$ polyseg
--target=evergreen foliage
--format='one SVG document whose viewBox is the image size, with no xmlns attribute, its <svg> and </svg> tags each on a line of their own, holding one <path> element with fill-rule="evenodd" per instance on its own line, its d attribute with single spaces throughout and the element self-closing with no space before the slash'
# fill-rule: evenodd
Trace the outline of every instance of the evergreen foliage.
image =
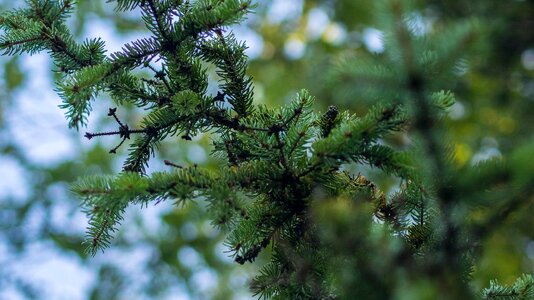
<svg viewBox="0 0 534 300">
<path fill-rule="evenodd" d="M 490 287 L 483 291 L 483 299 L 530 299 L 534 298 L 534 280 L 531 275 L 524 275 L 516 280 L 513 285 L 509 286 L 503 286 L 499 284 L 496 280 L 490 282 Z"/>
<path fill-rule="evenodd" d="M 71 188 L 83 200 L 83 206 L 90 218 L 86 250 L 93 255 L 109 246 L 129 204 L 144 206 L 166 200 L 179 204 L 196 199 L 205 201 L 213 224 L 228 233 L 226 243 L 229 253 L 238 264 L 253 263 L 263 251 L 270 251 L 270 260 L 250 283 L 251 291 L 261 298 L 296 299 L 377 299 L 423 297 L 461 299 L 475 298 L 478 293 L 469 287 L 469 277 L 478 255 L 478 241 L 491 232 L 493 227 L 521 206 L 534 190 L 534 165 L 524 163 L 534 149 L 532 145 L 522 147 L 511 157 L 497 161 L 485 161 L 476 166 L 453 166 L 442 121 L 444 113 L 454 104 L 454 96 L 443 83 L 457 72 L 458 64 L 467 54 L 462 50 L 476 44 L 475 37 L 481 29 L 476 21 L 452 26 L 438 36 L 419 33 L 407 1 L 382 0 L 379 19 L 386 36 L 385 64 L 347 57 L 332 75 L 332 80 L 348 80 L 359 92 L 358 96 L 377 103 L 364 115 L 356 115 L 332 106 L 324 113 L 313 111 L 314 98 L 305 90 L 299 91 L 288 105 L 275 109 L 253 104 L 252 80 L 247 74 L 246 46 L 228 31 L 228 26 L 239 22 L 254 6 L 251 1 L 237 0 L 141 0 L 115 1 L 118 12 L 139 9 L 152 36 L 124 45 L 121 52 L 105 55 L 104 41 L 96 38 L 77 44 L 65 23 L 74 1 L 28 0 L 26 8 L 4 13 L 0 25 L 3 31 L 0 46 L 6 55 L 49 51 L 59 77 L 57 87 L 70 127 L 86 126 L 92 103 L 101 93 L 107 93 L 119 107 L 129 103 L 148 111 L 134 130 L 116 116 L 117 108 L 111 108 L 108 113 L 118 124 L 117 132 L 85 133 L 88 139 L 106 135 L 118 135 L 122 142 L 109 152 L 114 153 L 126 140 L 133 139 L 121 175 L 81 178 Z M 165 139 L 180 136 L 185 143 L 198 133 L 212 133 L 214 154 L 224 161 L 216 171 L 196 166 L 181 167 L 166 161 L 173 171 L 147 174 L 146 168 L 158 144 Z M 484 299 L 529 299 L 533 297 L 532 277 L 525 275 L 510 287 L 493 282 L 483 292 Z M 399 179 L 399 188 L 389 195 L 363 174 L 349 172 L 349 164 L 372 166 Z M 388 137 L 395 134 L 409 134 L 412 141 L 409 149 L 400 149 L 387 143 Z M 220 79 L 216 96 L 208 94 L 208 65 L 214 66 Z M 148 71 L 154 78 L 147 78 L 140 70 Z"/>
</svg>

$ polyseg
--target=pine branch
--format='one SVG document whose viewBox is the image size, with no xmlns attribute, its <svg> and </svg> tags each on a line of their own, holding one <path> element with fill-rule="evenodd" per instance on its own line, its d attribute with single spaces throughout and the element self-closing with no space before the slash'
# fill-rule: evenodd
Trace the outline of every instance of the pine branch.
<svg viewBox="0 0 534 300">
<path fill-rule="evenodd" d="M 417 48 L 430 42 L 418 40 L 410 29 L 407 5 L 398 0 L 385 0 L 386 21 L 394 48 L 384 53 L 385 64 L 376 67 L 377 60 L 343 64 L 333 78 L 366 76 L 367 94 L 382 95 L 385 100 L 377 103 L 362 117 L 331 106 L 322 114 L 314 113 L 312 96 L 303 89 L 288 104 L 275 109 L 253 104 L 253 81 L 247 74 L 246 45 L 236 39 L 227 27 L 240 21 L 253 7 L 250 1 L 229 0 L 167 1 L 143 0 L 115 0 L 118 11 L 141 10 L 143 20 L 152 35 L 127 44 L 119 51 L 105 56 L 103 40 L 93 39 L 77 44 L 64 23 L 73 6 L 71 1 L 32 0 L 27 2 L 29 8 L 5 13 L 0 21 L 0 48 L 8 55 L 46 51 L 50 52 L 61 78 L 56 87 L 71 128 L 85 125 L 95 98 L 108 92 L 119 107 L 129 102 L 147 111 L 138 124 L 127 124 L 118 117 L 116 107 L 107 114 L 117 122 L 117 130 L 84 134 L 89 139 L 113 136 L 121 141 L 109 152 L 114 153 L 134 135 L 121 175 L 82 178 L 72 186 L 90 219 L 86 242 L 88 252 L 93 255 L 109 246 L 128 205 L 156 203 L 172 199 L 177 204 L 198 199 L 206 202 L 207 212 L 213 224 L 229 232 L 226 242 L 230 254 L 238 264 L 253 262 L 269 246 L 273 247 L 270 260 L 251 284 L 252 291 L 261 298 L 361 298 L 369 295 L 367 288 L 382 292 L 378 298 L 398 297 L 397 274 L 411 274 L 401 282 L 437 280 L 444 285 L 428 285 L 440 289 L 454 287 L 450 294 L 463 299 L 472 295 L 463 281 L 471 269 L 475 244 L 469 238 L 480 238 L 493 228 L 491 223 L 462 228 L 466 220 L 455 221 L 454 211 L 464 210 L 468 199 L 486 196 L 468 184 L 457 183 L 464 177 L 447 160 L 447 148 L 442 139 L 440 121 L 454 102 L 454 94 L 439 89 L 433 75 L 451 72 L 444 61 L 433 60 L 434 53 Z M 186 167 L 164 160 L 172 171 L 146 174 L 146 168 L 160 143 L 168 138 L 181 137 L 181 142 L 189 142 L 197 133 L 212 133 L 213 153 L 224 161 L 214 171 L 200 166 Z M 528 167 L 516 174 L 506 166 L 499 166 L 479 176 L 466 172 L 466 177 L 478 184 L 490 186 L 496 182 L 519 185 L 518 194 L 511 193 L 498 212 L 489 215 L 487 222 L 497 224 L 518 208 L 532 191 Z M 524 276 L 510 288 L 493 282 L 483 295 L 488 299 L 532 297 L 532 278 Z M 402 151 L 386 142 L 386 136 L 409 129 L 421 135 L 422 151 L 415 144 Z M 396 178 L 400 185 L 393 195 L 365 174 L 370 167 Z M 208 63 L 220 77 L 215 95 L 208 94 Z M 458 29 L 458 45 L 467 44 L 470 34 Z M 461 52 L 457 49 L 441 49 L 447 61 Z M 337 265 L 350 270 L 351 276 L 338 275 Z M 151 77 L 139 74 L 138 70 L 146 70 Z M 499 171 L 507 171 L 508 176 L 498 176 Z"/>
<path fill-rule="evenodd" d="M 514 284 L 507 286 L 501 285 L 495 280 L 490 281 L 490 287 L 485 289 L 482 293 L 483 299 L 494 300 L 507 300 L 532 299 L 534 296 L 534 278 L 530 275 L 524 274 L 513 283 Z"/>
</svg>

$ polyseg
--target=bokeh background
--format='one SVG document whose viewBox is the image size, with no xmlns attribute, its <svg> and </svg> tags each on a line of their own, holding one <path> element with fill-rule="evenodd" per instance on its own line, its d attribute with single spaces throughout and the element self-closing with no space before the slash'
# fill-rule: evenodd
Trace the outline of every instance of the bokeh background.
<svg viewBox="0 0 534 300">
<path fill-rule="evenodd" d="M 92 132 L 113 129 L 116 124 L 106 116 L 107 109 L 115 105 L 104 95 L 97 100 L 87 128 L 79 131 L 69 130 L 54 89 L 53 64 L 45 53 L 31 56 L 0 57 L 0 299 L 251 299 L 246 283 L 263 261 L 245 266 L 236 265 L 225 252 L 223 234 L 213 229 L 205 216 L 202 201 L 191 202 L 183 207 L 175 207 L 170 201 L 143 208 L 130 207 L 110 249 L 93 257 L 85 255 L 82 243 L 87 222 L 77 200 L 69 192 L 69 183 L 84 175 L 118 173 L 124 160 L 126 147 L 114 155 L 107 153 L 118 141 L 112 137 L 89 140 L 82 138 L 85 130 Z M 442 86 L 456 93 L 457 101 L 446 119 L 456 164 L 463 165 L 505 155 L 518 145 L 533 138 L 534 121 L 534 1 L 470 0 L 417 0 L 414 15 L 422 35 L 470 18 L 480 20 L 482 46 L 467 54 L 456 76 Z M 257 0 L 257 7 L 244 23 L 230 28 L 249 46 L 250 74 L 254 79 L 256 104 L 283 105 L 301 88 L 307 88 L 317 99 L 317 109 L 324 109 L 330 104 L 359 113 L 365 112 L 373 102 L 354 93 L 352 86 L 363 84 L 356 79 L 340 76 L 336 67 L 342 59 L 374 57 L 378 64 L 384 50 L 383 34 L 375 21 L 376 8 L 372 0 Z M 509 283 L 522 273 L 534 272 L 534 210 L 528 206 L 516 213 L 482 244 L 482 258 L 473 272 L 473 284 L 478 290 L 488 285 L 490 278 Z M 114 4 L 101 0 L 78 0 L 77 9 L 68 22 L 72 31 L 80 41 L 88 37 L 103 37 L 108 53 L 116 51 L 125 43 L 148 35 L 137 12 L 115 13 Z M 215 168 L 217 162 L 210 157 L 210 135 L 201 135 L 188 142 L 172 137 L 162 144 L 148 172 L 165 169 L 164 158 L 185 166 L 194 163 Z M 143 112 L 126 106 L 119 111 L 119 117 L 134 125 Z M 2 0 L 0 11 L 25 5 L 23 0 Z M 363 170 L 387 188 L 390 180 L 371 170 Z"/>
</svg>

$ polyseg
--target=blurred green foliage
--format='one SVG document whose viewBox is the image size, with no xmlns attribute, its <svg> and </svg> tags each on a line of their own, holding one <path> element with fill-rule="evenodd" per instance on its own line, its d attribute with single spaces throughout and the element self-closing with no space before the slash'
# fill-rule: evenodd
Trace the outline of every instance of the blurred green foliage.
<svg viewBox="0 0 534 300">
<path fill-rule="evenodd" d="M 158 231 L 147 230 L 147 222 L 140 216 L 123 228 L 113 247 L 119 252 L 148 251 L 150 257 L 138 270 L 139 274 L 129 272 L 103 255 L 96 260 L 86 256 L 81 245 L 83 232 L 69 230 L 51 222 L 54 206 L 66 207 L 73 219 L 79 207 L 77 200 L 69 196 L 57 198 L 55 193 L 46 192 L 54 185 L 67 194 L 68 184 L 81 175 L 111 173 L 117 168 L 114 160 L 123 161 L 124 153 L 114 156 L 108 155 L 108 147 L 97 142 L 81 145 L 81 134 L 70 134 L 78 150 L 76 158 L 48 166 L 39 166 L 28 158 L 27 150 L 17 144 L 6 121 L 6 115 L 15 113 L 17 91 L 26 88 L 28 77 L 20 67 L 24 57 L 2 58 L 3 72 L 0 97 L 0 152 L 2 157 L 16 162 L 28 176 L 27 194 L 22 197 L 0 197 L 0 239 L 10 259 L 15 261 L 26 254 L 27 245 L 39 240 L 50 244 L 66 256 L 75 255 L 84 266 L 96 274 L 96 279 L 86 299 L 120 299 L 133 293 L 140 299 L 168 298 L 174 287 L 183 286 L 192 299 L 233 299 L 238 294 L 246 293 L 247 287 L 240 278 L 247 278 L 241 265 L 237 271 L 234 263 L 224 258 L 221 245 L 222 235 L 206 227 L 207 221 L 200 204 L 189 204 L 185 207 L 173 208 L 167 203 L 157 204 L 167 206 L 157 217 Z M 454 161 L 459 168 L 490 157 L 511 154 L 512 150 L 532 139 L 534 104 L 534 35 L 531 31 L 534 20 L 534 3 L 530 1 L 499 1 L 495 0 L 449 1 L 418 0 L 417 5 L 423 22 L 428 22 L 431 30 L 437 30 L 453 21 L 462 21 L 476 16 L 483 26 L 483 46 L 466 55 L 465 66 L 442 87 L 454 91 L 457 101 L 446 123 L 453 145 Z M 334 0 L 296 1 L 301 9 L 285 18 L 273 18 L 273 1 L 261 0 L 255 14 L 249 17 L 246 28 L 259 36 L 261 50 L 258 56 L 251 58 L 249 70 L 255 81 L 256 100 L 270 105 L 280 105 L 301 88 L 309 89 L 323 110 L 331 103 L 358 113 L 366 112 L 373 102 L 352 93 L 352 86 L 363 84 L 352 79 L 333 80 L 339 73 L 335 66 L 348 57 L 355 59 L 372 57 L 379 64 L 384 58 L 381 52 L 371 53 L 368 40 L 376 18 L 373 1 Z M 526 205 L 513 214 L 481 243 L 481 257 L 473 273 L 473 283 L 479 291 L 493 279 L 512 284 L 520 273 L 532 273 L 534 252 L 533 205 Z M 73 23 L 73 32 L 82 37 L 97 22 L 103 22 L 118 36 L 135 36 L 143 31 L 138 17 L 114 13 L 111 5 L 101 1 L 80 0 Z M 177 162 L 195 163 L 190 154 L 209 144 L 209 137 L 203 136 L 192 144 L 178 146 L 171 142 L 162 144 L 159 155 Z M 0 288 L 16 288 L 27 298 L 40 298 L 39 285 L 3 271 L 4 260 L 0 260 Z M 216 287 L 208 292 L 199 289 L 193 275 L 206 269 L 216 273 Z M 347 216 L 346 203 L 340 202 L 320 210 L 327 216 L 338 216 L 341 224 L 355 222 Z M 194 267 L 179 259 L 181 250 L 198 255 L 201 263 Z M 392 185 L 392 178 L 368 171 L 386 189 Z M 411 295 L 424 295 L 425 284 L 421 283 L 421 291 L 406 291 L 405 299 L 411 299 Z M 100 118 L 94 128 L 106 128 L 110 120 Z M 217 161 L 208 155 L 204 164 L 216 169 Z M 18 1 L 4 2 L 1 9 L 17 6 Z M 303 49 L 301 55 L 291 55 L 290 49 Z M 136 120 L 136 111 L 130 111 L 127 118 Z M 402 136 L 393 141 L 402 146 L 405 142 Z M 37 228 L 27 229 L 32 222 L 40 224 Z M 319 30 L 313 26 L 320 22 Z"/>
<path fill-rule="evenodd" d="M 534 22 L 534 4 L 530 1 L 517 1 L 511 2 L 477 0 L 468 2 L 456 1 L 416 1 L 421 17 L 436 31 L 450 23 L 476 18 L 481 22 L 483 43 L 465 57 L 465 67 L 442 88 L 453 90 L 458 101 L 446 121 L 453 147 L 455 163 L 459 166 L 475 163 L 480 160 L 510 154 L 513 149 L 532 139 L 533 133 L 532 117 L 534 108 L 533 54 L 534 36 L 529 30 Z M 371 54 L 364 38 L 366 29 L 375 26 L 374 20 L 373 1 L 326 0 L 322 1 L 306 1 L 300 18 L 273 24 L 264 20 L 253 24 L 268 46 L 257 60 L 252 62 L 251 70 L 256 81 L 260 83 L 266 99 L 283 99 L 300 86 L 309 87 L 311 93 L 317 96 L 321 105 L 335 104 L 359 112 L 365 112 L 370 105 L 350 91 L 354 85 L 363 85 L 356 79 L 332 80 L 332 74 L 336 72 L 336 63 L 348 54 L 354 59 L 372 57 L 380 64 L 381 54 Z M 473 274 L 474 284 L 479 288 L 486 286 L 490 279 L 497 278 L 506 283 L 513 283 L 519 274 L 532 272 L 533 263 L 532 222 L 532 205 L 528 204 L 515 213 L 481 244 L 482 257 Z M 306 34 L 306 27 L 312 22 L 317 8 L 327 13 L 331 25 L 340 26 L 346 33 L 346 38 L 340 44 L 329 42 L 328 29 L 318 38 L 312 38 Z M 292 38 L 300 39 L 307 47 L 301 59 L 292 60 L 283 55 L 283 46 Z"/>
</svg>

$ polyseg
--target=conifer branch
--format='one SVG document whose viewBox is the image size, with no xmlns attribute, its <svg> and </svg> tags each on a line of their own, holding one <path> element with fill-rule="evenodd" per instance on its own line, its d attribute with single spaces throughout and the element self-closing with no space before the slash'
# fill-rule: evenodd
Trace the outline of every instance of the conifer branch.
<svg viewBox="0 0 534 300">
<path fill-rule="evenodd" d="M 73 7 L 72 1 L 27 1 L 29 8 L 6 13 L 0 21 L 0 47 L 6 55 L 49 51 L 61 75 L 57 88 L 71 128 L 85 125 L 93 101 L 101 92 L 108 92 L 119 107 L 128 102 L 147 111 L 138 125 L 122 122 L 116 114 L 117 108 L 110 108 L 108 114 L 118 125 L 118 130 L 85 134 L 86 139 L 114 135 L 121 141 L 109 152 L 114 153 L 135 134 L 120 175 L 82 178 L 72 186 L 73 192 L 83 199 L 83 206 L 90 219 L 86 242 L 90 255 L 108 247 L 128 205 L 156 203 L 171 199 L 177 204 L 201 198 L 213 223 L 229 233 L 225 243 L 237 264 L 252 262 L 271 244 L 273 255 L 250 286 L 259 297 L 304 298 L 337 298 L 339 278 L 332 267 L 341 262 L 351 269 L 355 278 L 382 288 L 399 279 L 385 276 L 393 266 L 409 270 L 418 283 L 437 279 L 456 288 L 450 293 L 457 298 L 469 298 L 470 292 L 460 277 L 451 278 L 449 274 L 467 274 L 474 256 L 470 237 L 480 238 L 493 228 L 491 224 L 462 228 L 452 214 L 468 196 L 485 197 L 478 189 L 458 184 L 453 177 L 461 175 L 448 162 L 439 122 L 444 111 L 454 103 L 453 93 L 430 91 L 435 87 L 427 69 L 448 67 L 442 62 L 432 64 L 419 57 L 414 37 L 406 23 L 405 5 L 400 0 L 388 0 L 387 20 L 397 53 L 384 55 L 386 66 L 374 67 L 367 63 L 359 67 L 352 63 L 338 73 L 357 75 L 368 72 L 371 79 L 364 82 L 393 86 L 385 100 L 375 104 L 366 114 L 358 116 L 331 106 L 322 114 L 314 113 L 312 96 L 304 90 L 298 93 L 287 106 L 272 108 L 254 104 L 252 78 L 247 75 L 246 45 L 236 39 L 227 27 L 241 20 L 253 8 L 252 1 L 232 0 L 167 1 L 145 0 L 115 0 L 117 11 L 140 9 L 146 26 L 153 35 L 124 45 L 121 50 L 106 56 L 103 41 L 96 39 L 76 44 L 64 20 Z M 163 161 L 172 171 L 146 174 L 146 169 L 160 142 L 172 137 L 181 137 L 181 142 L 190 141 L 196 134 L 212 133 L 213 153 L 226 161 L 213 170 L 201 166 L 183 167 L 168 160 Z M 521 186 L 486 222 L 499 223 L 519 207 L 532 191 L 532 180 L 517 180 Z M 495 282 L 483 293 L 487 299 L 514 298 L 532 294 L 532 278 L 524 277 L 513 287 L 500 286 Z M 365 167 L 351 174 L 346 168 L 355 165 L 375 168 L 399 181 L 398 191 L 390 196 L 366 175 Z M 402 151 L 387 143 L 385 137 L 408 128 L 420 133 L 423 152 L 413 145 Z M 208 94 L 208 72 L 205 64 L 213 65 L 221 79 L 215 96 Z M 486 181 L 513 184 L 511 179 L 496 175 L 496 170 L 508 170 L 500 167 L 472 180 L 478 183 Z M 146 78 L 134 72 L 138 68 L 146 70 L 154 77 Z M 447 52 L 447 59 L 460 53 L 452 49 Z M 384 269 L 372 269 L 376 259 Z M 385 299 L 398 295 L 381 294 Z M 426 168 L 425 160 L 432 162 L 430 168 Z"/>
</svg>

